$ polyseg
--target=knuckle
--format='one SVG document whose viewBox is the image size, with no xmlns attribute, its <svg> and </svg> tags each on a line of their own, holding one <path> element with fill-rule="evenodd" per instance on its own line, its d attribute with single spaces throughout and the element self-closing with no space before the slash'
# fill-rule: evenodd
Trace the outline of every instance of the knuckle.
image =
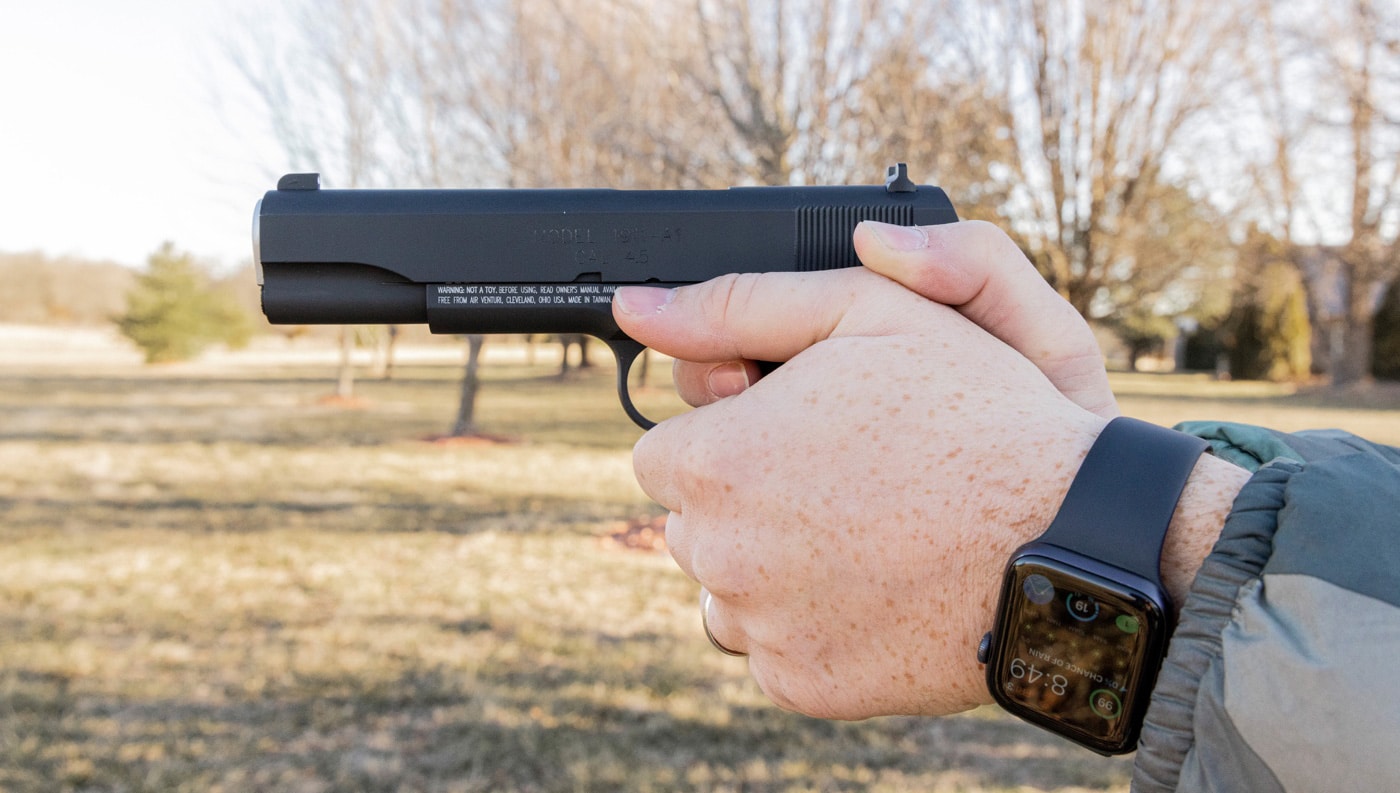
<svg viewBox="0 0 1400 793">
<path fill-rule="evenodd" d="M 776 706 L 787 711 L 815 718 L 826 719 L 850 719 L 853 715 L 848 712 L 814 681 L 820 678 L 813 670 L 794 664 L 780 652 L 768 650 L 750 644 L 750 673 L 763 694 Z"/>
<path fill-rule="evenodd" d="M 712 515 L 724 515 L 736 487 L 732 474 L 732 469 L 724 464 L 727 455 L 718 447 L 718 443 L 711 436 L 697 441 L 686 450 L 688 459 L 684 466 L 688 495 L 696 503 L 704 505 L 706 512 Z"/>
<path fill-rule="evenodd" d="M 654 482 L 665 483 L 657 490 L 665 490 L 676 503 L 662 503 L 669 509 L 709 515 L 725 503 L 725 497 L 733 487 L 725 461 L 726 457 L 720 437 L 724 431 L 692 431 L 678 425 L 691 417 L 693 413 L 675 417 L 643 435 L 634 448 L 634 465 L 644 485 Z"/>
<path fill-rule="evenodd" d="M 1002 268 L 1019 266 L 1023 263 L 1029 267 L 1029 262 L 1024 252 L 1010 236 L 998 225 L 983 220 L 968 220 L 958 224 L 961 238 L 960 242 L 968 252 L 993 268 Z"/>
<path fill-rule="evenodd" d="M 1014 247 L 1014 243 L 999 226 L 987 221 L 974 219 L 959 222 L 959 227 L 970 243 L 980 248 L 989 250 L 1004 249 L 1007 245 Z"/>
<path fill-rule="evenodd" d="M 789 693 L 785 675 L 779 673 L 774 664 L 754 652 L 752 647 L 750 653 L 750 674 L 761 691 L 774 705 L 784 710 L 795 713 L 803 712 L 798 704 Z"/>
<path fill-rule="evenodd" d="M 711 526 L 709 531 L 705 532 L 706 541 L 695 545 L 691 559 L 694 578 L 720 600 L 741 603 L 750 597 L 747 564 L 729 543 L 725 543 L 716 536 L 715 527 Z"/>
<path fill-rule="evenodd" d="M 738 273 L 721 276 L 709 282 L 709 286 L 702 309 L 708 330 L 713 336 L 726 336 L 745 319 L 753 301 L 753 296 L 762 276 L 757 273 Z"/>
<path fill-rule="evenodd" d="M 674 509 L 677 505 L 666 503 L 673 500 L 667 492 L 669 488 L 663 487 L 663 483 L 668 474 L 668 454 L 664 446 L 661 433 L 649 432 L 642 436 L 634 446 L 633 453 L 633 463 L 634 475 L 639 485 L 650 498 L 668 509 Z"/>
</svg>

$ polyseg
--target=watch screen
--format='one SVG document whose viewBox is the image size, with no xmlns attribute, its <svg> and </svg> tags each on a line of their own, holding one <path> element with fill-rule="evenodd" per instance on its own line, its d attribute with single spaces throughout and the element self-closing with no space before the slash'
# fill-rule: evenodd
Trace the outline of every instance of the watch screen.
<svg viewBox="0 0 1400 793">
<path fill-rule="evenodd" d="M 1159 657 L 1151 650 L 1164 639 L 1164 616 L 1155 603 L 1130 590 L 1049 559 L 1030 557 L 1016 561 L 1007 575 L 1002 626 L 989 676 L 1003 706 L 1037 721 L 1073 731 L 1107 751 L 1136 735 L 1135 719 L 1124 716 L 1137 710 L 1139 693 L 1149 693 L 1157 668 L 1145 669 L 1144 659 Z"/>
</svg>

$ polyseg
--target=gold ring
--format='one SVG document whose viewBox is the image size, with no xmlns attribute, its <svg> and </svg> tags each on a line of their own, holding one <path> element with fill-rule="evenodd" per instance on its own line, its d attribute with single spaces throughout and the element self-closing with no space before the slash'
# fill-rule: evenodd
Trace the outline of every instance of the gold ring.
<svg viewBox="0 0 1400 793">
<path fill-rule="evenodd" d="M 746 657 L 747 653 L 735 651 L 721 644 L 713 635 L 708 624 L 708 615 L 713 599 L 712 594 L 707 590 L 702 590 L 703 594 L 702 601 L 702 625 L 706 636 L 712 646 L 723 654 L 734 657 Z"/>
</svg>

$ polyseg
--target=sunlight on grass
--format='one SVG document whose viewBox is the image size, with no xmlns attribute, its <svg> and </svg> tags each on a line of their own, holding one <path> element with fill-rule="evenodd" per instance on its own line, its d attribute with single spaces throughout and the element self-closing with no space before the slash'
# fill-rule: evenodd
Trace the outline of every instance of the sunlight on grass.
<svg viewBox="0 0 1400 793">
<path fill-rule="evenodd" d="M 695 589 L 663 552 L 626 550 L 608 536 L 627 521 L 659 515 L 632 478 L 630 447 L 641 434 L 620 412 L 607 366 L 560 383 L 546 366 L 490 365 L 479 413 L 484 427 L 512 442 L 437 442 L 456 408 L 456 367 L 406 366 L 392 382 L 362 381 L 356 410 L 328 406 L 329 369 L 182 367 L 101 371 L 0 370 L 0 628 L 0 789 L 11 791 L 93 790 L 490 791 L 1125 790 L 1129 765 L 1096 758 L 988 708 L 950 719 L 879 719 L 853 725 L 804 719 L 773 708 L 749 680 L 744 663 L 712 652 L 700 632 Z M 1126 410 L 1165 423 L 1199 415 L 1400 429 L 1398 408 L 1365 396 L 1335 407 L 1310 392 L 1192 378 L 1114 376 Z M 674 396 L 657 386 L 643 395 L 647 412 L 681 410 Z"/>
<path fill-rule="evenodd" d="M 1301 387 L 1293 384 L 1217 381 L 1205 375 L 1160 375 L 1115 373 L 1110 375 L 1110 381 L 1124 413 L 1168 426 L 1184 421 L 1199 420 L 1231 421 L 1258 425 L 1289 432 L 1311 429 L 1340 428 L 1381 443 L 1400 445 L 1400 384 L 1377 384 L 1368 390 L 1339 394 L 1322 387 Z"/>
</svg>

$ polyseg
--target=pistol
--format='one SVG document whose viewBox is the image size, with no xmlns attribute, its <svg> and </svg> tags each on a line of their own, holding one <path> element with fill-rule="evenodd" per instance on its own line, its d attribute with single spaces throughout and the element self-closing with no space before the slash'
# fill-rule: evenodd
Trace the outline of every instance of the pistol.
<svg viewBox="0 0 1400 793">
<path fill-rule="evenodd" d="M 646 348 L 620 331 L 610 311 L 613 292 L 622 285 L 677 287 L 736 272 L 817 271 L 860 265 L 851 240 L 855 226 L 865 219 L 910 226 L 956 222 L 956 212 L 942 189 L 912 182 L 903 163 L 889 168 L 883 185 L 736 187 L 718 190 L 512 189 L 320 189 L 318 173 L 287 174 L 258 202 L 253 215 L 254 258 L 264 314 L 273 324 L 427 324 L 433 334 L 591 334 L 609 346 L 617 358 L 617 395 L 626 414 L 644 430 L 655 425 L 633 405 L 628 386 L 631 365 Z"/>
</svg>

